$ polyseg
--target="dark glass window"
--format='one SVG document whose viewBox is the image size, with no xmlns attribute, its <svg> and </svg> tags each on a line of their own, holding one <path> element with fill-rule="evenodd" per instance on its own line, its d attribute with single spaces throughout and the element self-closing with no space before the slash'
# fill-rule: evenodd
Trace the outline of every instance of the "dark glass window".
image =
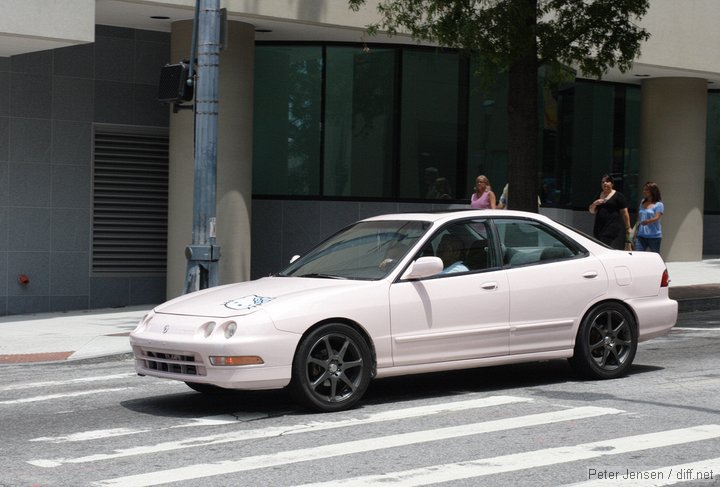
<svg viewBox="0 0 720 487">
<path fill-rule="evenodd" d="M 257 46 L 256 51 L 253 145 L 253 191 L 260 194 L 307 195 L 318 195 L 320 188 L 321 107 L 322 103 L 321 88 L 323 66 L 321 46 Z"/>
<path fill-rule="evenodd" d="M 627 199 L 630 208 L 636 208 L 642 196 L 639 186 L 645 182 L 639 183 L 638 178 L 640 155 L 640 124 L 641 92 L 639 87 L 631 86 L 623 86 L 624 94 L 624 114 L 619 118 L 624 122 L 625 134 L 624 143 L 622 148 L 623 160 L 624 185 L 623 192 Z"/>
<path fill-rule="evenodd" d="M 557 103 L 556 134 L 549 134 L 546 126 L 544 133 L 544 144 L 540 197 L 544 206 L 553 206 L 585 208 L 600 191 L 600 179 L 605 174 L 611 174 L 615 180 L 617 189 L 625 195 L 631 207 L 637 205 L 637 179 L 639 156 L 640 91 L 637 87 L 604 83 L 576 82 L 559 87 L 552 95 L 545 94 L 545 109 L 547 117 L 548 95 L 553 97 L 552 103 Z M 554 151 L 557 155 L 554 160 L 548 156 L 549 145 L 553 139 L 557 142 Z"/>
<path fill-rule="evenodd" d="M 708 95 L 708 102 L 706 156 L 705 193 L 704 206 L 705 212 L 720 213 L 720 92 L 710 92 Z"/>
<path fill-rule="evenodd" d="M 488 84 L 473 62 L 453 51 L 428 48 L 341 46 L 263 44 L 256 47 L 253 191 L 256 195 L 339 197 L 414 200 L 431 199 L 468 200 L 476 177 L 485 173 L 498 197 L 507 181 L 507 111 L 508 85 L 505 74 Z M 542 70 L 539 79 L 538 195 L 543 206 L 582 209 L 600 192 L 600 177 L 609 172 L 617 182 L 617 189 L 624 193 L 632 209 L 638 204 L 640 89 L 636 86 L 577 80 L 569 70 L 565 79 L 545 79 Z M 720 211 L 720 135 L 720 93 L 711 93 L 708 105 L 708 134 L 706 210 Z"/>
<path fill-rule="evenodd" d="M 392 196 L 393 145 L 395 138 L 395 91 L 394 87 L 395 51 L 388 49 L 375 49 L 364 51 L 358 47 L 328 47 L 326 58 L 326 86 L 324 144 L 324 195 L 331 196 L 387 197 Z"/>
<path fill-rule="evenodd" d="M 458 154 L 458 113 L 459 57 L 457 53 L 431 50 L 425 51 L 405 49 L 402 59 L 400 158 L 399 177 L 399 197 L 406 198 L 449 199 L 466 195 L 456 195 Z"/>
<path fill-rule="evenodd" d="M 479 73 L 476 65 L 471 62 L 470 73 L 470 83 L 468 93 L 468 149 L 465 179 L 466 184 L 464 198 L 469 199 L 474 187 L 476 177 L 480 175 L 486 175 L 497 198 L 501 195 L 504 185 L 507 181 L 507 130 L 508 126 L 507 109 L 507 79 L 505 75 L 498 77 L 494 83 L 490 85 Z"/>
</svg>

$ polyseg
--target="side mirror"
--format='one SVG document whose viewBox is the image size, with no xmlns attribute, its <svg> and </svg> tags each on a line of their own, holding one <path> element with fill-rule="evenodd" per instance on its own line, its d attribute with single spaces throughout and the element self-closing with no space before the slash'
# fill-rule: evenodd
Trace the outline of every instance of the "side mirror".
<svg viewBox="0 0 720 487">
<path fill-rule="evenodd" d="M 408 279 L 419 279 L 429 277 L 440 273 L 444 268 L 442 260 L 438 257 L 431 256 L 433 257 L 421 257 L 411 263 L 411 264 L 403 275 L 401 279 L 405 280 Z"/>
<path fill-rule="evenodd" d="M 300 258 L 300 255 L 297 255 L 297 254 L 293 256 L 290 260 L 290 264 L 291 264 Z"/>
</svg>

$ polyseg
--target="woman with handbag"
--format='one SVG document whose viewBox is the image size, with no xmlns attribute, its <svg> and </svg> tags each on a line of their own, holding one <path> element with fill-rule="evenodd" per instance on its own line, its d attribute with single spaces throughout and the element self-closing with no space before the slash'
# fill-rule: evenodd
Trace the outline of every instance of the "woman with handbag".
<svg viewBox="0 0 720 487">
<path fill-rule="evenodd" d="M 600 241 L 616 249 L 625 250 L 625 244 L 630 242 L 630 219 L 625 198 L 623 194 L 614 189 L 614 180 L 611 176 L 606 174 L 601 179 L 602 190 L 598 198 L 591 203 L 588 209 L 590 213 L 595 215 L 593 234 Z"/>
<path fill-rule="evenodd" d="M 638 221 L 636 247 L 637 251 L 650 251 L 659 253 L 662 236 L 662 227 L 660 221 L 664 212 L 664 205 L 661 200 L 660 190 L 656 183 L 649 181 L 643 187 L 643 199 L 638 210 Z"/>
</svg>

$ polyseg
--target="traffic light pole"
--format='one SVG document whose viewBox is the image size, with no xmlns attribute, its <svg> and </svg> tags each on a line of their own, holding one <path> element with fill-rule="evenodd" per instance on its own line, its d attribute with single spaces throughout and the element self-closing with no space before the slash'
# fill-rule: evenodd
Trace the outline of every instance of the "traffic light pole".
<svg viewBox="0 0 720 487">
<path fill-rule="evenodd" d="M 220 256 L 220 248 L 216 243 L 217 143 L 219 65 L 220 45 L 220 23 L 221 19 L 220 0 L 198 0 L 198 45 L 197 74 L 195 80 L 195 126 L 194 157 L 195 163 L 192 243 L 186 247 L 187 268 L 184 293 L 187 293 L 219 285 L 218 264 Z"/>
</svg>

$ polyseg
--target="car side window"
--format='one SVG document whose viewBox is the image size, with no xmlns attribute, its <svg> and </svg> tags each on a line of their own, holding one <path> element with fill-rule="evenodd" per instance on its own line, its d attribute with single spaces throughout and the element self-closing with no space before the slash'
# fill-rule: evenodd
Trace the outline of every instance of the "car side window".
<svg viewBox="0 0 720 487">
<path fill-rule="evenodd" d="M 573 258 L 580 253 L 580 249 L 575 248 L 554 231 L 537 222 L 507 219 L 509 220 L 496 220 L 495 224 L 501 245 L 503 265 L 511 267 L 532 264 L 537 264 Z"/>
<path fill-rule="evenodd" d="M 439 257 L 443 262 L 444 268 L 442 274 L 454 274 L 482 270 L 493 266 L 493 262 L 489 237 L 487 222 L 483 220 L 469 220 L 455 223 L 440 230 L 423 248 L 418 256 L 424 256 L 433 255 Z"/>
</svg>

